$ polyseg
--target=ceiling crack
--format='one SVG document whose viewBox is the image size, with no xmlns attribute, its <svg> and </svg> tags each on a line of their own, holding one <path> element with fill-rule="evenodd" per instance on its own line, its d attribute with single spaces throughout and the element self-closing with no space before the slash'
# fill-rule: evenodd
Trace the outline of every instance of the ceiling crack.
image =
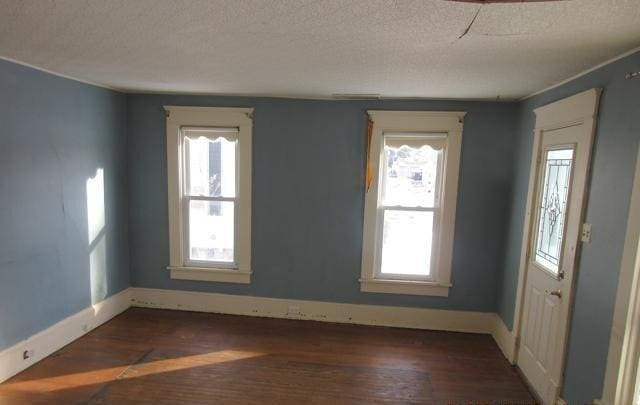
<svg viewBox="0 0 640 405">
<path fill-rule="evenodd" d="M 467 35 L 470 30 L 472 26 L 476 20 L 482 8 L 482 5 L 480 5 L 476 13 L 471 21 L 467 27 L 464 31 L 458 38 L 458 40 L 462 39 L 465 35 Z"/>
</svg>

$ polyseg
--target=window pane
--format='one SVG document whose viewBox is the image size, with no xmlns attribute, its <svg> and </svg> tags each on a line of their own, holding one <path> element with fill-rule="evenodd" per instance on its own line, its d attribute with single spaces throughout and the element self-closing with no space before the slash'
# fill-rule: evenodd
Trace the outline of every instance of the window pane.
<svg viewBox="0 0 640 405">
<path fill-rule="evenodd" d="M 235 169 L 235 162 L 237 141 L 230 141 L 221 137 L 214 140 L 204 137 L 189 137 L 185 138 L 185 144 L 187 160 L 187 194 L 194 196 L 214 196 L 235 197 L 235 184 L 236 180 Z"/>
<path fill-rule="evenodd" d="M 443 150 L 435 150 L 427 145 L 418 148 L 414 148 L 404 145 L 399 148 L 395 148 L 385 145 L 384 151 L 386 160 L 383 189 L 383 204 L 387 206 L 414 206 L 433 207 L 438 203 L 439 183 L 440 179 L 439 166 Z"/>
<path fill-rule="evenodd" d="M 385 210 L 384 215 L 381 273 L 427 276 L 431 275 L 430 271 L 434 212 Z"/>
<path fill-rule="evenodd" d="M 558 273 L 558 267 L 561 255 L 563 234 L 565 222 L 573 153 L 573 149 L 549 150 L 546 155 L 542 195 L 539 208 L 538 233 L 536 245 L 535 260 L 554 273 Z"/>
<path fill-rule="evenodd" d="M 234 262 L 234 202 L 230 201 L 211 201 L 191 200 L 189 203 L 189 259 L 195 261 Z"/>
</svg>

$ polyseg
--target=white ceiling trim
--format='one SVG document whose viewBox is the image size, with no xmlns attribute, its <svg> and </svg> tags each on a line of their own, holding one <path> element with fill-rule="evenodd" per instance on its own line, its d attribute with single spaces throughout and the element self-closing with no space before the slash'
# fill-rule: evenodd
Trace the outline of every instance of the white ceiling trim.
<svg viewBox="0 0 640 405">
<path fill-rule="evenodd" d="M 9 62 L 23 66 L 62 78 L 98 87 L 117 92 L 124 93 L 129 93 L 125 90 L 116 88 L 106 85 L 90 81 L 67 75 L 44 68 L 37 66 L 24 62 L 10 58 L 6 57 L 0 55 L 0 60 L 4 60 Z"/>
<path fill-rule="evenodd" d="M 422 101 L 466 101 L 489 102 L 515 102 L 520 100 L 516 98 L 498 98 L 494 97 L 488 98 L 467 98 L 445 97 L 393 96 L 385 96 L 381 95 L 376 98 L 353 95 L 353 97 L 310 95 L 303 95 L 293 94 L 293 95 L 273 93 L 226 93 L 204 92 L 192 92 L 152 90 L 137 90 L 116 90 L 127 94 L 154 95 L 186 95 L 201 96 L 224 97 L 265 98 L 290 99 L 328 101 L 371 101 L 394 100 L 402 100 L 407 101 L 411 100 Z"/>
<path fill-rule="evenodd" d="M 516 101 L 522 101 L 528 99 L 545 92 L 565 84 L 610 64 L 618 60 L 622 59 L 635 53 L 640 51 L 640 46 L 639 46 L 596 65 L 590 68 L 570 77 L 550 86 L 544 88 L 521 98 Z"/>
</svg>

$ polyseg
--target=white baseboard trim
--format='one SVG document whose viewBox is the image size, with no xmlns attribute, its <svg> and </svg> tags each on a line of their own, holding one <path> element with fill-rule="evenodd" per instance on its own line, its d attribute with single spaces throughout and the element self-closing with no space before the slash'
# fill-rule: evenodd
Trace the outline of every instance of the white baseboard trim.
<svg viewBox="0 0 640 405">
<path fill-rule="evenodd" d="M 116 316 L 130 307 L 131 303 L 130 289 L 126 289 L 112 296 L 75 314 L 70 316 L 42 331 L 0 352 L 0 383 L 34 364 Z M 32 352 L 29 358 L 23 359 L 24 351 Z"/>
<path fill-rule="evenodd" d="M 515 364 L 515 360 L 516 338 L 514 334 L 508 328 L 504 323 L 502 319 L 499 315 L 495 314 L 494 327 L 491 333 L 498 346 L 501 350 L 504 355 L 511 364 Z"/>
<path fill-rule="evenodd" d="M 185 291 L 138 288 L 128 288 L 63 320 L 17 344 L 0 352 L 0 383 L 34 364 L 116 316 L 131 306 L 140 307 L 279 318 L 420 329 L 491 334 L 507 359 L 512 363 L 515 349 L 515 338 L 496 313 L 465 311 L 325 302 Z M 23 359 L 24 351 L 31 351 L 31 357 Z"/>
<path fill-rule="evenodd" d="M 247 296 L 173 290 L 132 288 L 132 305 L 138 307 L 156 308 L 253 316 L 333 322 L 421 329 L 493 334 L 495 323 L 495 313 L 386 306 L 339 303 Z"/>
</svg>

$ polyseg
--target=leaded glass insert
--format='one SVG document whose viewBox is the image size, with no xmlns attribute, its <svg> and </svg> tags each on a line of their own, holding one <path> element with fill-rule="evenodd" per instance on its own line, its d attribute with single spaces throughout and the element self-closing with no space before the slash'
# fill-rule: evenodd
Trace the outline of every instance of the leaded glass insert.
<svg viewBox="0 0 640 405">
<path fill-rule="evenodd" d="M 539 213 L 538 220 L 538 232 L 535 251 L 535 261 L 554 273 L 558 273 L 561 254 L 565 223 L 573 157 L 573 148 L 548 150 L 546 153 L 544 178 L 542 193 L 538 209 Z"/>
</svg>

